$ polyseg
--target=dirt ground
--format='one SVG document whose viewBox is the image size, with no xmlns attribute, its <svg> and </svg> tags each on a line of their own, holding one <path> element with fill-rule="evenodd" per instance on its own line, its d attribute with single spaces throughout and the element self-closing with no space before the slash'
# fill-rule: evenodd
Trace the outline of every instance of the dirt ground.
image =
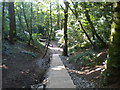
<svg viewBox="0 0 120 90">
<path fill-rule="evenodd" d="M 42 56 L 44 52 L 44 49 L 40 50 L 36 49 L 35 48 L 31 46 L 31 47 L 19 42 L 14 45 L 10 45 L 6 40 L 3 44 L 3 48 L 2 61 L 3 59 L 2 63 L 2 67 L 1 65 L 0 68 L 2 68 L 2 87 L 5 88 L 30 88 L 31 85 L 41 83 L 44 79 L 45 78 L 44 76 L 46 72 L 47 68 L 48 70 L 49 64 L 48 66 L 49 55 L 48 55 L 43 59 L 41 59 Z"/>
<path fill-rule="evenodd" d="M 107 85 L 103 84 L 105 83 L 101 75 L 105 69 L 105 65 L 101 63 L 106 60 L 106 56 L 108 52 L 108 50 L 104 49 L 99 52 L 100 54 L 100 56 L 96 59 L 101 62 L 100 63 L 99 65 L 95 65 L 93 68 L 93 66 L 89 66 L 88 68 L 88 66 L 84 67 L 84 66 L 82 67 L 79 65 L 75 63 L 71 62 L 67 59 L 69 57 L 63 57 L 62 55 L 62 60 L 66 67 L 69 73 L 73 80 L 74 84 L 76 84 L 76 85 L 78 89 L 83 88 L 116 88 L 118 90 L 119 90 L 118 88 L 120 88 L 120 84 L 116 82 L 117 83 Z M 83 83 L 82 81 L 83 79 Z"/>
<path fill-rule="evenodd" d="M 32 47 L 32 46 L 30 47 L 22 43 L 16 43 L 15 45 L 11 45 L 7 42 L 3 43 L 5 44 L 3 48 L 2 66 L 0 66 L 1 69 L 2 67 L 2 84 L 3 88 L 30 88 L 31 85 L 33 85 L 41 83 L 45 79 L 45 75 L 47 70 L 49 67 L 49 62 L 50 54 L 52 53 L 56 53 L 61 54 L 62 50 L 59 48 L 58 47 L 57 43 L 52 41 L 51 43 L 52 47 L 51 47 L 47 56 L 43 59 L 41 59 L 44 53 L 44 49 L 39 50 Z M 62 58 L 61 58 L 67 69 L 76 86 L 78 86 L 78 88 L 102 88 L 103 86 L 101 86 L 101 79 L 100 77 L 101 73 L 104 69 L 105 68 L 104 65 L 98 65 L 94 67 L 81 67 L 76 64 L 72 63 L 71 63 L 67 60 L 68 56 L 67 58 L 62 56 Z M 115 88 L 120 86 L 117 84 L 113 84 L 115 85 L 104 86 L 105 89 L 106 88 Z M 107 54 L 102 52 L 104 51 L 101 51 L 102 53 L 100 58 L 97 58 L 101 60 L 105 59 L 106 55 Z"/>
</svg>

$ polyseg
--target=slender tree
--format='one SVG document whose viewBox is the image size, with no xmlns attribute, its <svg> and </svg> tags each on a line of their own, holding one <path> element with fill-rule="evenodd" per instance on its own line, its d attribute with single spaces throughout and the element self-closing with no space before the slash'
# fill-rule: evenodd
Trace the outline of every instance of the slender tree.
<svg viewBox="0 0 120 90">
<path fill-rule="evenodd" d="M 46 42 L 46 49 L 44 54 L 42 58 L 44 58 L 46 56 L 48 49 L 48 47 L 51 41 L 52 37 L 52 31 L 53 33 L 52 28 L 53 28 L 52 25 L 52 5 L 51 0 L 50 1 L 50 20 L 48 22 L 50 22 L 50 24 L 48 23 L 48 24 L 50 27 L 50 32 L 48 32 L 48 38 Z"/>
<path fill-rule="evenodd" d="M 106 73 L 106 78 L 108 83 L 112 83 L 119 82 L 120 84 L 120 77 L 119 79 L 120 73 L 120 48 L 119 50 L 120 46 L 120 0 L 119 2 L 115 2 L 114 4 L 113 11 L 114 12 L 113 15 L 113 22 L 111 26 L 111 33 L 110 40 L 109 55 L 109 59 L 107 61 L 106 66 L 107 64 Z"/>
<path fill-rule="evenodd" d="M 93 33 L 101 43 L 103 47 L 104 46 L 107 46 L 105 42 L 103 40 L 97 33 L 95 28 L 92 22 L 90 17 L 89 12 L 87 9 L 85 12 L 85 15 L 91 27 Z"/>
<path fill-rule="evenodd" d="M 25 20 L 28 32 L 29 32 L 29 37 L 28 44 L 29 46 L 32 40 L 32 2 L 31 4 L 30 8 L 31 6 L 31 10 L 29 11 L 31 11 L 30 20 L 30 27 L 29 25 L 25 11 L 25 7 L 23 1 L 22 3 L 23 9 L 23 13 Z"/>
<path fill-rule="evenodd" d="M 27 28 L 28 31 L 29 29 L 29 25 L 27 19 L 27 17 L 25 13 L 25 7 L 23 2 L 22 1 L 23 13 L 24 17 Z"/>
<path fill-rule="evenodd" d="M 2 2 L 2 32 L 4 32 L 4 12 L 5 2 Z M 4 36 L 4 35 L 3 34 L 3 36 Z"/>
<path fill-rule="evenodd" d="M 32 7 L 32 1 L 31 4 L 31 12 L 30 23 L 29 36 L 28 44 L 29 46 L 32 40 L 32 20 L 33 16 L 32 13 L 33 15 L 32 10 L 33 12 Z"/>
<path fill-rule="evenodd" d="M 59 8 L 60 10 L 59 4 L 58 2 L 57 9 L 57 14 L 58 12 L 57 17 L 57 28 L 60 29 L 60 12 Z"/>
<path fill-rule="evenodd" d="M 53 22 L 52 17 L 52 2 L 50 0 L 50 35 L 49 33 L 50 37 L 50 41 L 52 38 L 54 37 L 52 37 L 54 32 L 53 31 L 53 25 L 52 20 Z"/>
<path fill-rule="evenodd" d="M 18 19 L 20 23 L 20 31 L 22 31 L 25 35 L 24 30 L 22 19 L 22 16 L 23 12 L 22 14 L 22 9 L 20 5 L 18 5 L 19 9 L 16 10 Z"/>
<path fill-rule="evenodd" d="M 75 8 L 75 12 L 70 6 L 68 6 L 74 15 L 75 15 L 76 19 L 76 21 L 77 19 L 82 29 L 89 41 L 95 50 L 95 45 L 94 44 L 85 30 L 80 20 L 78 20 L 78 15 L 76 10 Z"/>
<path fill-rule="evenodd" d="M 64 13 L 64 41 L 65 41 L 63 49 L 63 54 L 64 56 L 68 56 L 68 44 L 67 43 L 68 41 L 67 28 L 68 15 L 68 9 L 69 3 L 68 2 L 64 2 L 65 6 Z"/>
<path fill-rule="evenodd" d="M 9 12 L 10 26 L 10 30 L 9 35 L 10 43 L 13 44 L 14 44 L 14 40 L 16 35 L 16 26 L 15 15 L 14 6 L 14 2 L 9 2 Z"/>
</svg>

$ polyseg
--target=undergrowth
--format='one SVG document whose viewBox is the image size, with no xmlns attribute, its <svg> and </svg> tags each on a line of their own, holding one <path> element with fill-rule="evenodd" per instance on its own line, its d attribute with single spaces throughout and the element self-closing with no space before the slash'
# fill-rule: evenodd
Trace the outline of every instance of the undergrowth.
<svg viewBox="0 0 120 90">
<path fill-rule="evenodd" d="M 91 50 L 86 50 L 86 51 L 78 53 L 77 55 L 74 55 L 69 58 L 69 61 L 81 66 L 96 66 L 98 64 L 96 60 L 97 56 L 97 53 L 95 51 Z"/>
</svg>

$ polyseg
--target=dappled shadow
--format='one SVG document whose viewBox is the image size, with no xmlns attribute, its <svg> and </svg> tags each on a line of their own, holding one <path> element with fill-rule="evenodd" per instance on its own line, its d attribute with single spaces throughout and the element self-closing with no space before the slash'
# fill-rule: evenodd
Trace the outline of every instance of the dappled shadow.
<svg viewBox="0 0 120 90">
<path fill-rule="evenodd" d="M 100 85 L 101 81 L 100 82 L 101 78 L 100 76 L 101 72 L 102 72 L 106 69 L 105 68 L 103 65 L 99 65 L 97 66 L 90 68 L 92 67 L 81 67 L 81 69 L 80 70 L 72 69 L 67 68 L 68 72 L 71 74 L 75 74 L 79 77 L 87 79 L 86 80 L 91 82 L 94 83 L 95 87 L 101 87 L 101 83 Z M 96 84 L 96 82 L 97 82 L 97 83 Z"/>
<path fill-rule="evenodd" d="M 56 47 L 49 47 L 49 49 L 56 51 L 62 51 L 60 52 L 64 51 L 60 48 Z"/>
<path fill-rule="evenodd" d="M 86 67 L 82 67 L 80 71 L 78 70 L 74 70 L 67 68 L 65 68 L 69 71 L 67 72 L 80 74 L 83 75 L 81 74 L 88 75 L 89 75 L 99 71 L 104 71 L 105 70 L 104 66 L 100 65 L 98 66 L 93 67 L 95 68 Z"/>
</svg>

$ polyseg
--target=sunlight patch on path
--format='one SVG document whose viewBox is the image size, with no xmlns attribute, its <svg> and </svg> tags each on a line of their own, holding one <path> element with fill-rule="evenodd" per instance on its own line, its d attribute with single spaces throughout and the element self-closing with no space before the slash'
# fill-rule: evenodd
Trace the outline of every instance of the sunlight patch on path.
<svg viewBox="0 0 120 90">
<path fill-rule="evenodd" d="M 61 70 L 66 68 L 63 66 L 59 66 L 51 68 L 53 70 Z"/>
<path fill-rule="evenodd" d="M 49 47 L 49 49 L 57 51 L 61 51 L 62 53 L 63 49 L 61 48 L 53 47 Z"/>
<path fill-rule="evenodd" d="M 56 41 L 51 41 L 50 45 L 52 45 L 48 47 L 51 51 L 52 49 L 52 53 L 55 54 L 62 54 L 63 50 L 63 49 L 57 46 Z"/>
</svg>

